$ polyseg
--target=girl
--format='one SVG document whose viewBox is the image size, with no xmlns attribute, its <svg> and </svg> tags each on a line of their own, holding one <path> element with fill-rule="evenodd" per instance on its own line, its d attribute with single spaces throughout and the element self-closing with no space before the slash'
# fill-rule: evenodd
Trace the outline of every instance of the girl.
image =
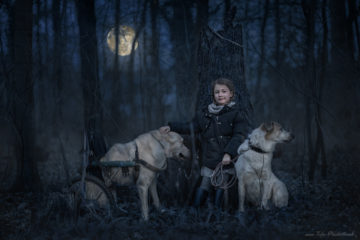
<svg viewBox="0 0 360 240">
<path fill-rule="evenodd" d="M 237 106 L 234 100 L 235 89 L 232 81 L 224 78 L 219 78 L 212 83 L 213 96 L 213 102 L 206 108 L 199 112 L 192 121 L 195 133 L 200 133 L 201 139 L 201 161 L 202 159 L 201 173 L 202 179 L 200 187 L 197 191 L 194 204 L 195 207 L 199 207 L 212 187 L 210 177 L 213 171 L 220 162 L 227 166 L 237 154 L 237 149 L 245 138 L 246 123 Z M 189 123 L 185 123 L 169 122 L 170 129 L 181 134 L 190 134 Z M 215 200 L 215 206 L 221 208 L 223 189 L 216 189 Z"/>
</svg>

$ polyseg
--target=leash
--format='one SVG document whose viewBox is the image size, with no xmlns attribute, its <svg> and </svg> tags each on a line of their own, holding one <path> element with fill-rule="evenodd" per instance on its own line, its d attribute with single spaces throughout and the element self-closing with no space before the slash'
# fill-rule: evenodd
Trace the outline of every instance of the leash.
<svg viewBox="0 0 360 240">
<path fill-rule="evenodd" d="M 193 170 L 195 161 L 197 158 L 196 148 L 195 143 L 195 138 L 194 127 L 192 122 L 191 121 L 189 125 L 190 131 L 191 140 L 192 150 L 192 160 L 190 172 L 188 175 L 185 169 L 183 169 L 185 178 L 188 180 L 190 180 L 190 179 L 193 174 Z"/>
<path fill-rule="evenodd" d="M 210 178 L 211 178 L 211 183 L 214 187 L 218 187 L 223 189 L 227 189 L 231 187 L 235 184 L 237 178 L 236 173 L 234 173 L 231 179 L 227 181 L 226 182 L 224 177 L 225 175 L 222 162 L 220 162 L 216 167 L 213 172 Z M 211 114 L 210 116 L 213 122 L 214 126 L 214 134 L 218 144 L 221 145 L 219 138 L 220 134 L 219 135 L 218 122 L 218 116 L 215 116 Z M 238 156 L 237 156 L 232 159 L 231 158 L 230 164 L 231 162 L 234 166 L 236 160 Z"/>
<path fill-rule="evenodd" d="M 264 162 L 264 158 L 265 158 L 264 154 L 270 153 L 258 147 L 254 146 L 250 144 L 249 146 L 251 150 L 252 150 L 260 154 L 262 154 L 262 165 L 260 173 L 260 175 L 256 169 L 252 167 L 258 178 L 259 190 L 259 196 L 258 198 L 259 206 L 261 206 L 262 197 L 264 189 L 263 190 L 263 185 L 261 183 L 261 178 L 263 174 Z"/>
<path fill-rule="evenodd" d="M 228 189 L 232 187 L 235 183 L 237 178 L 236 173 L 236 171 L 233 175 L 228 181 L 225 181 L 225 173 L 223 167 L 224 166 L 221 161 L 216 167 L 213 172 L 210 178 L 211 178 L 211 183 L 214 187 L 218 187 L 224 189 Z M 232 159 L 231 159 L 230 163 L 234 165 L 236 160 L 239 156 L 238 154 L 237 156 Z"/>
<path fill-rule="evenodd" d="M 232 187 L 235 183 L 237 178 L 236 172 L 234 173 L 232 178 L 229 180 L 225 182 L 225 178 L 224 177 L 225 175 L 222 162 L 220 162 L 216 167 L 213 172 L 211 176 L 211 182 L 214 187 L 220 187 L 218 188 L 228 189 Z M 262 175 L 264 164 L 264 155 L 263 157 L 263 164 L 261 169 L 260 176 L 259 176 L 258 172 L 254 169 L 255 172 L 259 180 L 260 190 L 261 191 L 262 191 L 261 186 L 261 180 L 260 180 Z M 268 153 L 260 148 L 250 145 L 250 149 L 256 152 L 263 154 Z M 236 160 L 240 155 L 238 155 L 231 159 L 230 163 L 235 164 Z"/>
<path fill-rule="evenodd" d="M 261 204 L 263 193 L 263 185 L 261 183 L 261 178 L 263 173 L 264 163 L 264 155 L 262 156 L 263 158 L 263 163 L 261 168 L 260 175 L 259 175 L 257 171 L 252 167 L 256 174 L 258 178 L 259 188 L 260 192 L 259 190 L 259 199 L 258 197 L 259 206 L 261 206 Z"/>
<path fill-rule="evenodd" d="M 258 179 L 259 188 L 259 192 L 258 201 L 260 207 L 261 205 L 262 198 L 263 192 L 263 185 L 261 183 L 261 178 L 263 174 L 264 162 L 265 158 L 264 154 L 270 153 L 258 147 L 254 146 L 250 144 L 249 145 L 250 150 L 254 151 L 260 154 L 262 154 L 262 166 L 260 172 L 260 173 L 254 168 L 251 165 L 251 167 L 255 173 Z"/>
</svg>

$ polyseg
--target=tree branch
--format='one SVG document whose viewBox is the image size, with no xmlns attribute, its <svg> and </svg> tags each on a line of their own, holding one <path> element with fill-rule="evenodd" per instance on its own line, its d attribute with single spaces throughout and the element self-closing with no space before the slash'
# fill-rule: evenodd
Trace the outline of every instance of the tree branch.
<svg viewBox="0 0 360 240">
<path fill-rule="evenodd" d="M 302 90 L 297 87 L 294 83 L 288 80 L 285 75 L 268 60 L 264 58 L 265 63 L 267 64 L 280 76 L 283 81 L 291 86 L 298 92 L 304 96 L 305 96 L 313 100 L 327 113 L 335 120 L 336 116 L 316 98 L 312 96 L 307 94 Z M 261 53 L 257 50 L 253 42 L 251 40 L 250 42 L 252 46 L 252 48 L 247 48 L 240 44 L 224 37 L 209 27 L 210 31 L 212 32 L 221 39 L 235 45 L 255 52 L 260 57 L 261 57 Z"/>
</svg>

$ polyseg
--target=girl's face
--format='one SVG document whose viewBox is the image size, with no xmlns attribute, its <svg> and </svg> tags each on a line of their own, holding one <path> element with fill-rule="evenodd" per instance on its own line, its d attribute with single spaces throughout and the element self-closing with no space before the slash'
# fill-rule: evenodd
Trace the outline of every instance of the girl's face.
<svg viewBox="0 0 360 240">
<path fill-rule="evenodd" d="M 219 105 L 224 105 L 228 104 L 233 96 L 233 94 L 230 90 L 226 85 L 219 84 L 215 84 L 214 89 L 214 99 L 216 104 Z"/>
</svg>

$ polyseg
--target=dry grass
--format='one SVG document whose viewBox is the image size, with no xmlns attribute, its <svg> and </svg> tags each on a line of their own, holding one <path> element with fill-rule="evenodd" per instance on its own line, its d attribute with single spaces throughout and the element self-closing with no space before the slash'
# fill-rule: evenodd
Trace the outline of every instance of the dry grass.
<svg viewBox="0 0 360 240">
<path fill-rule="evenodd" d="M 303 186 L 301 178 L 279 171 L 279 176 L 287 185 L 290 193 L 289 206 L 283 209 L 273 209 L 269 211 L 262 211 L 248 205 L 246 214 L 240 218 L 235 212 L 213 212 L 205 208 L 198 212 L 190 207 L 176 205 L 169 199 L 162 198 L 167 210 L 161 214 L 151 207 L 150 212 L 150 222 L 141 221 L 136 192 L 120 198 L 119 205 L 122 209 L 126 209 L 128 213 L 120 211 L 114 212 L 112 216 L 102 215 L 98 212 L 84 210 L 77 214 L 72 208 L 66 191 L 41 193 L 12 193 L 0 194 L 0 225 L 1 239 L 128 239 L 304 239 L 306 234 L 324 234 L 329 238 L 330 234 L 356 234 L 356 238 L 360 238 L 360 212 L 359 195 L 360 187 L 357 183 L 358 174 L 354 170 L 354 166 L 341 164 L 330 174 L 329 180 L 316 183 L 305 182 Z M 209 216 L 210 211 L 214 214 Z"/>
</svg>

